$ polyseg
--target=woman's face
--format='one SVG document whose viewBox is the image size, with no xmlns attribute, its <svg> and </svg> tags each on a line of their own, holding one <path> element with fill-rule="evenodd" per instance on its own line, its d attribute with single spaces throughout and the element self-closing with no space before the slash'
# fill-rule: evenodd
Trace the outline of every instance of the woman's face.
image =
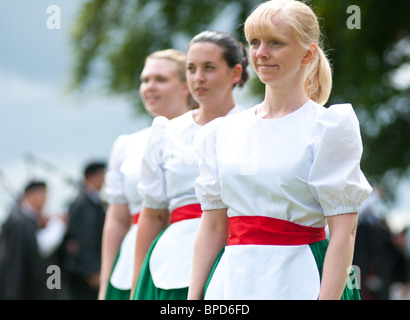
<svg viewBox="0 0 410 320">
<path fill-rule="evenodd" d="M 284 22 L 279 14 L 273 16 L 271 21 L 276 28 L 277 32 L 268 35 L 258 36 L 248 39 L 250 47 L 249 51 L 253 66 L 260 80 L 264 83 L 270 85 L 293 85 L 304 79 L 304 72 L 303 68 L 306 52 L 296 39 L 289 26 Z"/>
<path fill-rule="evenodd" d="M 140 95 L 146 109 L 149 113 L 155 116 L 164 116 L 168 118 L 172 118 L 181 114 L 186 111 L 187 99 L 189 93 L 186 82 L 182 81 L 177 68 L 177 63 L 169 59 L 157 58 L 151 58 L 147 60 L 141 75 Z"/>
<path fill-rule="evenodd" d="M 234 84 L 239 81 L 240 77 L 235 68 L 230 69 L 222 55 L 222 50 L 219 46 L 209 42 L 199 42 L 191 45 L 187 54 L 187 82 L 192 95 L 201 104 L 206 104 L 223 100 L 229 95 L 232 94 L 232 89 Z"/>
</svg>

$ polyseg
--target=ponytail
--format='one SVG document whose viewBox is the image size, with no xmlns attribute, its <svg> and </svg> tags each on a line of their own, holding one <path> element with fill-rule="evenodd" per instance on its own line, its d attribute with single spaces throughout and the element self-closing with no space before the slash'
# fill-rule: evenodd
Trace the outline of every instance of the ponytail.
<svg viewBox="0 0 410 320">
<path fill-rule="evenodd" d="M 305 91 L 310 99 L 320 104 L 324 105 L 327 101 L 330 95 L 331 90 L 332 86 L 332 72 L 330 64 L 325 54 L 322 49 L 318 45 L 318 50 L 316 55 L 312 62 L 308 66 L 304 87 L 305 87 Z"/>
<path fill-rule="evenodd" d="M 242 62 L 241 64 L 243 69 L 242 72 L 240 80 L 235 84 L 237 86 L 241 88 L 243 87 L 248 80 L 249 78 L 249 73 L 247 69 L 247 68 L 249 64 L 248 53 L 246 48 L 242 43 L 238 41 L 240 45 L 242 48 L 243 55 Z"/>
</svg>

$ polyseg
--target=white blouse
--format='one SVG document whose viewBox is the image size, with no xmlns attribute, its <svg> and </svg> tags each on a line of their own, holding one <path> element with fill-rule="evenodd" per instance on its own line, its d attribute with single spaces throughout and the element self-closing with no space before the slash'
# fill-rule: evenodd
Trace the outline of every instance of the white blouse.
<svg viewBox="0 0 410 320">
<path fill-rule="evenodd" d="M 170 213 L 177 208 L 190 204 L 198 203 L 195 192 L 194 185 L 195 179 L 199 175 L 198 166 L 198 159 L 193 149 L 193 143 L 194 139 L 201 127 L 194 121 L 193 115 L 197 110 L 191 110 L 184 114 L 171 120 L 161 116 L 155 118 L 153 122 L 151 135 L 146 152 L 142 161 L 141 181 L 139 185 L 139 191 L 143 199 L 143 206 L 154 209 L 167 209 Z M 227 115 L 234 114 L 243 110 L 240 106 L 235 106 Z"/>
<path fill-rule="evenodd" d="M 327 224 L 326 217 L 333 215 L 360 211 L 361 204 L 372 190 L 360 168 L 362 145 L 358 121 L 350 104 L 336 105 L 326 108 L 312 101 L 308 101 L 299 109 L 279 119 L 263 119 L 256 116 L 256 106 L 232 117 L 217 119 L 204 126 L 195 140 L 195 149 L 200 158 L 200 174 L 195 183 L 196 193 L 203 210 L 227 208 L 228 217 L 241 216 L 262 216 L 275 218 L 311 227 L 322 227 Z M 309 245 L 258 245 L 249 244 L 227 246 L 217 267 L 207 290 L 205 299 L 316 299 L 320 291 L 320 278 L 317 266 Z"/>
<path fill-rule="evenodd" d="M 196 181 L 196 192 L 204 211 L 228 207 L 228 216 L 253 215 L 273 217 L 312 227 L 322 227 L 326 225 L 326 216 L 360 211 L 361 204 L 371 192 L 371 188 L 360 168 L 362 145 L 358 121 L 350 104 L 336 105 L 326 108 L 310 100 L 297 110 L 279 119 L 262 119 L 255 115 L 256 107 L 228 118 L 217 119 L 204 127 L 196 141 L 196 151 L 202 160 L 200 164 L 200 176 Z"/>
<path fill-rule="evenodd" d="M 138 191 L 138 185 L 140 178 L 141 168 L 140 164 L 148 142 L 152 127 L 148 127 L 132 134 L 119 136 L 114 143 L 111 153 L 108 166 L 105 183 L 105 190 L 109 203 L 114 204 L 128 204 L 129 211 L 132 216 L 140 213 L 142 206 L 142 199 Z M 137 232 L 138 228 L 138 224 L 133 224 L 121 243 L 120 254 L 111 276 L 110 281 L 113 286 L 122 290 L 128 290 L 132 288 L 133 267 Z"/>
<path fill-rule="evenodd" d="M 141 168 L 140 163 L 148 142 L 152 127 L 148 127 L 132 134 L 119 136 L 114 143 L 110 156 L 105 182 L 105 191 L 109 203 L 128 204 L 130 213 L 133 214 L 139 213 L 142 207 L 142 199 L 138 191 L 138 184 L 140 180 L 140 176 Z"/>
<path fill-rule="evenodd" d="M 154 209 L 168 209 L 169 213 L 182 206 L 198 203 L 194 187 L 195 179 L 199 176 L 198 158 L 193 149 L 193 142 L 197 134 L 202 127 L 195 122 L 193 116 L 196 110 L 192 110 L 176 118 L 169 120 L 164 117 L 156 117 L 153 122 L 151 135 L 146 152 L 142 160 L 141 179 L 139 186 L 139 191 L 143 199 L 143 206 Z M 172 224 L 163 232 L 151 254 L 149 265 L 152 279 L 156 287 L 164 289 L 170 289 L 183 288 L 189 286 L 194 241 L 200 218 L 180 221 Z M 240 106 L 236 106 L 229 111 L 228 115 L 234 114 L 243 110 Z"/>
</svg>

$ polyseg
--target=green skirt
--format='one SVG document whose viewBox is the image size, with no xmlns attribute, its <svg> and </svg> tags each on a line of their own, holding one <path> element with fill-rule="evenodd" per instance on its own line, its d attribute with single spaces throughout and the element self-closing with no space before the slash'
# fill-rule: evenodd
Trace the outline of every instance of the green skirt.
<svg viewBox="0 0 410 320">
<path fill-rule="evenodd" d="M 188 287 L 184 288 L 174 289 L 162 289 L 155 286 L 153 282 L 149 266 L 149 263 L 152 252 L 154 250 L 155 246 L 164 231 L 162 231 L 152 243 L 144 259 L 136 285 L 133 297 L 133 300 L 187 300 L 188 292 Z"/>
<path fill-rule="evenodd" d="M 112 285 L 111 281 L 108 281 L 106 293 L 105 298 L 105 300 L 129 300 L 130 298 L 131 290 L 125 290 L 119 289 L 115 287 Z M 114 270 L 121 252 L 118 252 L 116 259 L 115 259 L 111 274 L 111 276 Z"/>
<path fill-rule="evenodd" d="M 327 249 L 328 248 L 329 240 L 326 239 L 321 241 L 314 243 L 310 245 L 311 250 L 316 262 L 321 279 L 322 277 L 322 273 L 324 260 Z M 353 269 L 352 269 L 347 281 L 347 283 L 342 295 L 341 300 L 361 300 L 360 296 L 357 280 Z M 219 254 L 214 264 L 209 277 L 205 286 L 204 295 L 205 296 L 207 289 L 218 264 L 224 252 L 224 247 Z"/>
<path fill-rule="evenodd" d="M 358 284 L 354 270 L 353 268 L 349 275 L 345 288 L 341 297 L 341 300 L 361 300 Z M 326 252 L 329 244 L 329 240 L 325 239 L 325 240 L 320 241 L 310 245 L 313 254 L 317 264 L 320 276 L 320 278 L 322 277 L 323 265 Z"/>
</svg>

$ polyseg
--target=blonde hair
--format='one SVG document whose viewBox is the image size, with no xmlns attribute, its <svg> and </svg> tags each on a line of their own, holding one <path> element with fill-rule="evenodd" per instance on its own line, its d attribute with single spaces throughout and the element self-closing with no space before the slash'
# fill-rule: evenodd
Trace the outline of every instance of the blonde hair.
<svg viewBox="0 0 410 320">
<path fill-rule="evenodd" d="M 166 49 L 164 50 L 156 51 L 147 56 L 145 60 L 145 64 L 149 59 L 166 59 L 175 62 L 177 67 L 177 72 L 182 82 L 187 82 L 186 75 L 186 55 L 180 51 L 173 49 Z M 194 98 L 189 94 L 187 99 L 188 106 L 190 109 L 194 109 L 198 107 L 198 104 Z"/>
<path fill-rule="evenodd" d="M 318 49 L 317 53 L 312 61 L 307 67 L 306 77 L 305 79 L 304 88 L 309 98 L 318 103 L 325 104 L 329 98 L 332 86 L 332 70 L 329 62 L 321 47 L 320 38 L 321 36 L 319 24 L 316 16 L 310 7 L 301 1 L 291 0 L 270 0 L 259 5 L 246 20 L 244 28 L 246 40 L 250 41 L 255 37 L 265 36 L 276 32 L 276 29 L 272 22 L 273 15 L 280 13 L 282 18 L 289 26 L 293 32 L 297 40 L 302 47 L 308 49 L 309 45 L 313 43 L 317 45 Z"/>
</svg>

